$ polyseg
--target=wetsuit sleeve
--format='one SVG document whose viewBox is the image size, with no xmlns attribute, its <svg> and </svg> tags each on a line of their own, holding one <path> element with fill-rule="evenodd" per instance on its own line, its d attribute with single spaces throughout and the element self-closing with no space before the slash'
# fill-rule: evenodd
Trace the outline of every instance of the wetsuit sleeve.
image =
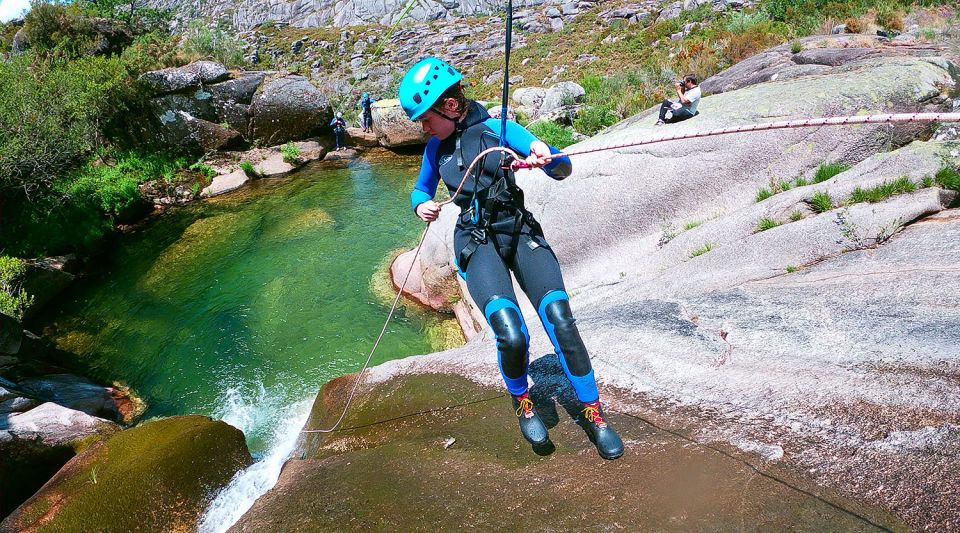
<svg viewBox="0 0 960 533">
<path fill-rule="evenodd" d="M 439 168 L 437 164 L 437 151 L 440 143 L 438 138 L 432 137 L 428 142 L 425 149 L 420 171 L 417 181 L 411 194 L 411 203 L 414 210 L 421 204 L 434 198 L 439 180 Z"/>
<path fill-rule="evenodd" d="M 524 157 L 530 154 L 530 145 L 539 139 L 525 128 L 516 122 L 508 120 L 506 124 L 506 145 Z M 544 172 L 553 179 L 562 180 L 571 174 L 572 166 L 569 157 L 564 156 L 553 160 L 543 168 Z M 496 119 L 489 119 L 488 126 L 495 132 L 500 132 L 500 121 Z M 555 147 L 549 145 L 550 153 L 555 154 L 561 151 Z"/>
</svg>

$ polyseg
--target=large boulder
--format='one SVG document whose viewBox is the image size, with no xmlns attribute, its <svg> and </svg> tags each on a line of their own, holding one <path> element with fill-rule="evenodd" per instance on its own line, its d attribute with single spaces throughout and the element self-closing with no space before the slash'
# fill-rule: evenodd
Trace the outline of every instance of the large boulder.
<svg viewBox="0 0 960 533">
<path fill-rule="evenodd" d="M 155 96 L 181 91 L 185 89 L 199 87 L 204 84 L 210 84 L 222 81 L 229 77 L 229 72 L 224 65 L 211 61 L 197 61 L 182 67 L 175 67 L 143 73 L 138 79 L 149 88 Z"/>
<path fill-rule="evenodd" d="M 559 82 L 546 90 L 542 103 L 538 110 L 537 116 L 543 116 L 547 117 L 556 115 L 564 112 L 564 110 L 575 107 L 577 103 L 581 103 L 585 95 L 585 91 L 583 87 L 573 82 Z"/>
<path fill-rule="evenodd" d="M 3 533 L 36 529 L 54 531 L 193 531 L 212 494 L 226 485 L 236 472 L 252 463 L 242 432 L 224 423 L 199 416 L 186 416 L 156 420 L 116 434 L 107 440 L 94 444 L 71 460 L 38 492 L 18 508 L 0 524 Z"/>
<path fill-rule="evenodd" d="M 0 491 L 0 516 L 5 516 L 37 490 L 82 448 L 94 441 L 119 430 L 119 425 L 52 403 L 47 403 L 31 408 L 36 403 L 21 392 L 0 388 L 0 397 L 11 396 L 4 403 L 6 412 L 0 412 L 0 477 L 3 481 L 4 490 Z"/>
<path fill-rule="evenodd" d="M 397 99 L 378 100 L 372 107 L 373 117 L 373 128 L 377 135 L 380 145 L 387 147 L 395 147 L 409 145 L 425 144 L 430 137 L 423 132 L 421 125 L 409 119 Z"/>
<path fill-rule="evenodd" d="M 538 359 L 530 369 L 535 381 L 530 393 L 557 444 L 532 449 L 519 434 L 501 385 L 484 386 L 462 376 L 430 374 L 399 377 L 363 386 L 344 422 L 349 431 L 304 435 L 273 489 L 261 496 L 230 530 L 238 532 L 368 529 L 392 531 L 458 530 L 464 526 L 481 531 L 647 531 L 740 531 L 746 523 L 760 530 L 794 529 L 864 531 L 876 528 L 836 503 L 781 481 L 780 469 L 691 442 L 684 434 L 671 433 L 642 419 L 608 411 L 608 417 L 629 445 L 627 453 L 613 464 L 604 464 L 581 426 L 573 421 L 579 409 L 564 382 L 554 378 L 563 372 L 555 355 Z M 318 395 L 306 429 L 328 428 L 334 423 L 355 376 L 329 382 Z M 901 522 L 884 516 L 876 522 L 894 531 L 904 527 Z M 764 450 L 774 459 L 782 450 L 770 445 Z M 524 502 L 502 513 L 504 501 Z M 873 516 L 876 509 L 859 507 L 857 512 Z"/>
<path fill-rule="evenodd" d="M 34 378 L 22 379 L 18 383 L 20 389 L 32 396 L 101 418 L 129 424 L 137 413 L 132 401 L 124 392 L 115 388 L 98 385 L 83 377 L 70 374 L 52 374 Z"/>
<path fill-rule="evenodd" d="M 250 140 L 263 145 L 275 145 L 320 134 L 327 128 L 333 117 L 333 112 L 326 97 L 307 78 L 297 75 L 287 75 L 262 84 L 251 102 Z"/>
</svg>

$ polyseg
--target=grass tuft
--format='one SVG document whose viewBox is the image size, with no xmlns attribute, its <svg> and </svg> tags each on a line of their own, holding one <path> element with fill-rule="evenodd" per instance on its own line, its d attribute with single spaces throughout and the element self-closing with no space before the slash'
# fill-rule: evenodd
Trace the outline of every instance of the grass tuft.
<svg viewBox="0 0 960 533">
<path fill-rule="evenodd" d="M 850 194 L 849 203 L 858 203 L 865 202 L 874 203 L 882 201 L 896 195 L 915 191 L 918 187 L 907 177 L 901 177 L 894 181 L 886 181 L 879 185 L 868 189 L 862 189 L 858 187 Z"/>
<path fill-rule="evenodd" d="M 768 217 L 764 217 L 759 219 L 757 223 L 756 232 L 762 232 L 776 227 L 782 224 L 782 223 L 774 219 Z"/>
<path fill-rule="evenodd" d="M 713 249 L 714 245 L 708 241 L 702 246 L 690 252 L 690 258 L 694 258 L 700 256 L 709 252 Z"/>
<path fill-rule="evenodd" d="M 773 192 L 766 188 L 762 188 L 757 191 L 756 198 L 756 202 L 760 202 L 769 198 L 773 196 Z"/>
<path fill-rule="evenodd" d="M 937 172 L 935 177 L 936 183 L 942 187 L 942 188 L 956 191 L 960 191 L 960 173 L 953 167 L 946 166 Z"/>
<path fill-rule="evenodd" d="M 693 221 L 686 223 L 683 227 L 683 231 L 688 231 L 700 226 L 704 222 L 700 221 Z"/>
<path fill-rule="evenodd" d="M 815 172 L 813 179 L 813 184 L 821 183 L 828 180 L 841 173 L 849 169 L 849 165 L 842 163 L 824 163 L 819 166 Z"/>
<path fill-rule="evenodd" d="M 796 210 L 791 213 L 790 217 L 790 221 L 795 222 L 803 219 L 804 217 L 803 213 L 799 210 Z"/>
<path fill-rule="evenodd" d="M 786 272 L 789 273 L 793 273 L 797 271 L 798 269 L 797 267 L 792 265 L 788 265 L 786 268 Z"/>
<path fill-rule="evenodd" d="M 823 213 L 833 209 L 833 201 L 829 193 L 822 191 L 817 191 L 810 200 L 811 208 L 817 213 Z"/>
</svg>

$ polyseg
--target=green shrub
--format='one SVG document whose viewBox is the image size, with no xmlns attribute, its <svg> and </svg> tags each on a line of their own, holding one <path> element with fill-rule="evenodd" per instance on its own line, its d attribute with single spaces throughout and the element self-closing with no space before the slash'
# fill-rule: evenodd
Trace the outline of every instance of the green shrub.
<svg viewBox="0 0 960 533">
<path fill-rule="evenodd" d="M 803 49 L 803 45 L 798 41 L 793 41 L 791 44 L 791 53 L 796 54 L 800 53 Z"/>
<path fill-rule="evenodd" d="M 204 163 L 200 162 L 196 162 L 189 167 L 189 170 L 193 170 L 201 174 L 206 180 L 210 180 L 217 175 L 217 171 L 212 167 Z"/>
<path fill-rule="evenodd" d="M 744 33 L 757 26 L 771 20 L 765 11 L 755 11 L 751 13 L 740 11 L 735 11 L 727 19 L 726 28 L 728 32 L 735 33 Z"/>
<path fill-rule="evenodd" d="M 756 232 L 762 232 L 776 227 L 782 224 L 774 219 L 768 217 L 764 217 L 759 219 L 757 223 Z"/>
<path fill-rule="evenodd" d="M 804 218 L 803 214 L 800 210 L 796 210 L 790 214 L 790 219 L 793 223 L 794 222 L 801 220 Z"/>
<path fill-rule="evenodd" d="M 806 179 L 802 177 L 797 177 L 799 178 L 796 178 L 794 186 L 796 187 L 800 187 L 808 185 L 809 183 Z"/>
<path fill-rule="evenodd" d="M 26 262 L 18 258 L 0 254 L 0 313 L 22 320 L 23 313 L 34 301 L 33 296 L 27 294 L 22 287 L 23 278 L 27 268 Z"/>
<path fill-rule="evenodd" d="M 798 269 L 797 267 L 792 265 L 788 265 L 786 268 L 786 272 L 789 273 L 793 273 L 797 271 Z"/>
<path fill-rule="evenodd" d="M 243 43 L 231 33 L 218 27 L 209 27 L 204 19 L 195 19 L 189 23 L 181 42 L 181 46 L 185 53 L 192 59 L 212 59 L 229 67 L 244 66 Z"/>
<path fill-rule="evenodd" d="M 181 66 L 189 63 L 189 59 L 177 45 L 177 40 L 164 32 L 152 32 L 136 37 L 131 45 L 123 50 L 120 57 L 122 63 L 132 77 L 136 77 L 145 72 L 171 67 Z"/>
<path fill-rule="evenodd" d="M 921 185 L 923 188 L 927 188 L 931 187 L 936 183 L 933 177 L 929 175 L 926 175 L 922 177 Z"/>
<path fill-rule="evenodd" d="M 713 243 L 708 242 L 700 247 L 690 252 L 690 258 L 694 258 L 702 255 L 709 252 L 713 249 Z"/>
<path fill-rule="evenodd" d="M 289 142 L 282 146 L 280 150 L 284 161 L 292 165 L 296 164 L 300 155 L 300 151 L 298 147 L 291 142 Z"/>
<path fill-rule="evenodd" d="M 574 144 L 573 132 L 569 129 L 550 121 L 538 121 L 528 127 L 529 131 L 541 140 L 549 145 L 562 149 Z"/>
<path fill-rule="evenodd" d="M 134 95 L 130 79 L 118 58 L 86 57 L 73 61 L 40 59 L 29 52 L 0 63 L 0 136 L 0 191 L 16 192 L 34 200 L 51 193 L 55 182 L 84 161 L 87 155 L 103 145 L 102 127 L 124 112 Z"/>
<path fill-rule="evenodd" d="M 814 174 L 813 181 L 814 184 L 821 183 L 849 169 L 849 165 L 842 163 L 822 163 L 817 169 Z"/>
<path fill-rule="evenodd" d="M 822 191 L 817 191 L 810 200 L 811 208 L 817 213 L 822 213 L 833 209 L 833 201 L 829 193 Z"/>
<path fill-rule="evenodd" d="M 194 196 L 198 196 L 203 188 L 199 182 L 195 182 L 191 187 L 191 191 Z"/>
<path fill-rule="evenodd" d="M 849 200 L 850 203 L 858 203 L 865 202 L 874 203 L 879 202 L 896 195 L 914 191 L 918 187 L 907 177 L 902 177 L 892 181 L 886 181 L 874 187 L 867 189 L 855 188 L 851 194 Z"/>
</svg>

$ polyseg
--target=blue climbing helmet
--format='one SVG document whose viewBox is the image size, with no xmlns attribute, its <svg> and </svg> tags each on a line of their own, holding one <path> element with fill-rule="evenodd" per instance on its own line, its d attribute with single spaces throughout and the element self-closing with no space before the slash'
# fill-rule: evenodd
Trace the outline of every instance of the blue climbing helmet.
<svg viewBox="0 0 960 533">
<path fill-rule="evenodd" d="M 435 57 L 427 57 L 411 67 L 404 76 L 401 82 L 399 90 L 399 98 L 401 106 L 411 120 L 416 120 L 435 104 L 438 98 L 449 88 L 459 83 L 463 76 L 450 65 Z"/>
<path fill-rule="evenodd" d="M 363 92 L 362 94 L 362 98 L 366 99 L 366 98 L 370 97 L 369 96 L 368 92 Z"/>
</svg>

